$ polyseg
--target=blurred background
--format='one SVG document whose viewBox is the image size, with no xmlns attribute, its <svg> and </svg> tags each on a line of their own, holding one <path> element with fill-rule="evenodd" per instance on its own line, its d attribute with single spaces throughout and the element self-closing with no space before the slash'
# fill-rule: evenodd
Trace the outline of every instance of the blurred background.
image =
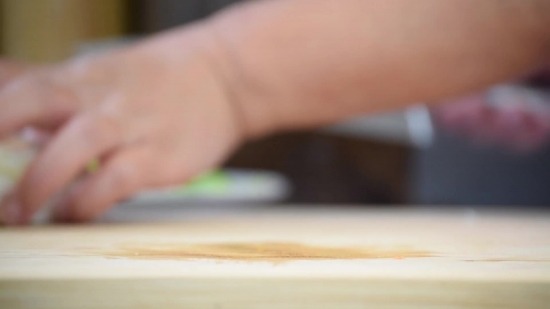
<svg viewBox="0 0 550 309">
<path fill-rule="evenodd" d="M 412 204 L 473 205 L 550 205 L 550 148 L 548 144 L 550 121 L 547 71 L 541 71 L 528 80 L 499 87 L 466 99 L 455 99 L 444 107 L 430 110 L 420 103 L 414 108 L 383 115 L 362 117 L 327 128 L 273 136 L 247 144 L 230 158 L 222 170 L 203 176 L 192 184 L 160 192 L 147 192 L 141 198 L 147 199 L 178 199 L 298 203 L 403 205 Z M 133 42 L 152 34 L 202 18 L 237 1 L 219 0 L 0 0 L 0 45 L 2 56 L 40 64 L 55 62 L 80 54 L 99 52 Z"/>
</svg>

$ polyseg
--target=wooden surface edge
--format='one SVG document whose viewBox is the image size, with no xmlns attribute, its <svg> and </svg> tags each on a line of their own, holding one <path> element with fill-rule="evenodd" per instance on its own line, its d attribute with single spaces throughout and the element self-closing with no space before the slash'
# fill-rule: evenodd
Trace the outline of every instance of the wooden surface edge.
<svg viewBox="0 0 550 309">
<path fill-rule="evenodd" d="M 0 308 L 24 308 L 55 309 L 72 308 L 226 308 L 355 308 L 435 308 L 547 308 L 550 301 L 550 282 L 481 282 L 394 280 L 372 280 L 254 279 L 237 279 L 160 278 L 141 280 L 137 279 L 87 280 L 76 279 L 70 280 L 30 280 L 0 281 Z"/>
</svg>

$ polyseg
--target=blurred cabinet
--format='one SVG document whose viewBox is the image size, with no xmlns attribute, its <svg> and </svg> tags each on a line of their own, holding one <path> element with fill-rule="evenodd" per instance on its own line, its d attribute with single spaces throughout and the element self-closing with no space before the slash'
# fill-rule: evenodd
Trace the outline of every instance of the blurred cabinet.
<svg viewBox="0 0 550 309">
<path fill-rule="evenodd" d="M 316 131 L 305 131 L 279 134 L 248 143 L 239 149 L 226 163 L 227 167 L 267 170 L 276 171 L 286 176 L 292 186 L 292 194 L 287 202 L 313 204 L 400 204 L 408 201 L 409 185 L 409 164 L 411 148 L 405 145 L 394 143 L 388 143 L 350 136 L 338 135 Z"/>
<path fill-rule="evenodd" d="M 127 11 L 127 5 L 126 0 L 0 0 L 0 19 L 1 25 L 0 29 L 2 42 L 2 52 L 4 56 L 35 62 L 44 62 L 57 61 L 72 55 L 80 42 L 119 36 L 124 33 L 126 27 Z"/>
<path fill-rule="evenodd" d="M 138 28 L 141 32 L 150 33 L 167 29 L 205 17 L 217 11 L 226 6 L 241 1 L 237 0 L 139 0 L 137 3 L 138 19 L 137 23 Z"/>
</svg>

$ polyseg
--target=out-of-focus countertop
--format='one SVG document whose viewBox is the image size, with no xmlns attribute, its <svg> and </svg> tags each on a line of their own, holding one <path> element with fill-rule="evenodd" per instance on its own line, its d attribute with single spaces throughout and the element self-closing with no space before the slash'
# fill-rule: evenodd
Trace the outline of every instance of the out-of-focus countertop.
<svg viewBox="0 0 550 309">
<path fill-rule="evenodd" d="M 547 308 L 550 298 L 550 213 L 543 211 L 514 210 L 502 211 L 410 207 L 378 208 L 341 205 L 337 207 L 227 204 L 198 205 L 173 203 L 135 204 L 123 205 L 110 213 L 99 223 L 88 225 L 23 227 L 0 230 L 0 308 L 129 308 L 148 307 L 173 308 L 364 308 Z"/>
</svg>

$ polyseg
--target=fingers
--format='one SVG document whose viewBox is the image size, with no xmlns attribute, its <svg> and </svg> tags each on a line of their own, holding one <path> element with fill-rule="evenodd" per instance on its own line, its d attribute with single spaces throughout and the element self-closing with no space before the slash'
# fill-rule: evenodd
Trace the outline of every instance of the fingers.
<svg viewBox="0 0 550 309">
<path fill-rule="evenodd" d="M 14 201 L 17 205 L 11 207 L 19 207 L 20 211 L 18 218 L 14 218 L 15 223 L 25 223 L 29 221 L 38 208 L 71 182 L 77 175 L 83 171 L 89 162 L 104 155 L 118 145 L 121 140 L 121 129 L 114 120 L 100 113 L 94 112 L 88 112 L 71 121 L 64 127 L 56 138 L 52 140 L 38 157 L 31 164 L 18 185 Z"/>
<path fill-rule="evenodd" d="M 98 172 L 91 175 L 76 186 L 65 200 L 55 209 L 54 218 L 58 221 L 87 221 L 96 218 L 110 208 L 117 202 L 134 194 L 145 188 L 168 184 L 174 182 L 173 173 L 165 173 L 164 168 L 158 168 L 159 157 L 153 149 L 141 147 L 123 149 L 106 161 Z"/>
<path fill-rule="evenodd" d="M 0 59 L 0 88 L 10 82 L 30 69 L 29 67 L 21 63 L 18 63 L 14 61 L 4 60 Z"/>
<path fill-rule="evenodd" d="M 46 127 L 55 127 L 61 122 L 67 119 L 73 109 L 68 106 L 76 106 L 78 102 L 78 98 L 71 92 L 69 88 L 55 83 L 53 78 L 46 79 L 37 73 L 36 75 L 24 77 L 10 84 L 5 88 L 0 91 L 0 126 L 0 137 L 10 134 L 26 126 L 31 125 Z"/>
<path fill-rule="evenodd" d="M 19 136 L 20 138 L 31 146 L 35 149 L 40 149 L 44 148 L 53 137 L 53 133 L 48 131 L 33 127 L 25 127 L 21 132 Z"/>
<path fill-rule="evenodd" d="M 14 221 L 14 219 L 19 217 L 20 210 L 18 206 L 14 201 L 14 192 L 9 190 L 2 198 L 0 204 L 3 206 L 0 210 L 0 224 L 5 223 L 17 224 L 18 222 Z"/>
</svg>

